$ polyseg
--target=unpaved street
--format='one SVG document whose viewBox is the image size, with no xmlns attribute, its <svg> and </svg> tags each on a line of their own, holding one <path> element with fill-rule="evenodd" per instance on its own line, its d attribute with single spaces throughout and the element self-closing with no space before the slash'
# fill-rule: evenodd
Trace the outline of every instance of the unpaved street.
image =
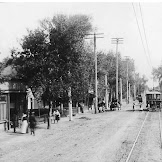
<svg viewBox="0 0 162 162">
<path fill-rule="evenodd" d="M 123 108 L 122 110 L 103 112 L 105 113 L 94 114 L 90 113 L 78 114 L 75 116 L 73 121 L 68 121 L 68 118 L 62 118 L 58 124 L 52 124 L 50 131 L 46 129 L 46 124 L 41 124 L 36 131 L 36 136 L 32 136 L 29 134 L 22 135 L 22 134 L 7 133 L 5 137 L 0 137 L 0 161 L 11 162 L 13 161 L 18 162 L 24 162 L 28 161 L 33 162 L 39 161 L 46 162 L 44 161 L 59 162 L 124 162 L 126 159 L 132 146 L 138 132 L 142 123 L 147 112 L 145 111 L 142 112 L 137 110 L 134 113 L 129 106 L 127 109 Z M 158 112 L 150 112 L 147 119 L 142 132 L 141 136 L 133 153 L 131 157 L 130 161 L 146 162 L 151 161 L 158 162 L 162 161 L 162 149 L 160 149 L 160 139 L 158 117 Z"/>
</svg>

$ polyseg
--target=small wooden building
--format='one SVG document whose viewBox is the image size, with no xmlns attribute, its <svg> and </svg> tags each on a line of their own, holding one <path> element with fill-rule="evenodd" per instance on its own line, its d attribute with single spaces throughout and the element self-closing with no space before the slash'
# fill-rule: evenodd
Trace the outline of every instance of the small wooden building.
<svg viewBox="0 0 162 162">
<path fill-rule="evenodd" d="M 21 118 L 23 113 L 26 113 L 28 108 L 27 109 L 28 102 L 26 87 L 21 83 L 17 81 L 9 81 L 7 82 L 2 83 L 4 84 L 0 84 L 0 122 L 7 121 L 7 125 L 9 130 L 10 128 L 10 123 L 13 117 L 13 116 L 15 112 L 19 120 L 20 117 Z"/>
</svg>

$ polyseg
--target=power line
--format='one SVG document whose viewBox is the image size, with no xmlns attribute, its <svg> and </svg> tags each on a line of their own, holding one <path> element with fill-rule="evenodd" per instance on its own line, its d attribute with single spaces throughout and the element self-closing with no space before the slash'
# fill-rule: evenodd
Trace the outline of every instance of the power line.
<svg viewBox="0 0 162 162">
<path fill-rule="evenodd" d="M 144 44 L 142 37 L 141 31 L 139 25 L 136 13 L 135 8 L 133 4 L 132 2 L 132 4 L 133 8 L 136 19 L 136 24 L 137 22 L 138 29 L 142 43 L 143 48 L 146 56 L 148 65 L 151 67 L 151 66 L 149 62 L 148 58 Z M 153 68 L 151 68 L 151 69 L 152 69 Z"/>
<path fill-rule="evenodd" d="M 153 69 L 150 55 L 150 49 L 149 51 L 148 43 L 146 35 L 146 30 L 145 29 L 143 16 L 141 6 L 139 2 L 140 13 L 141 15 L 142 22 L 144 33 L 146 44 L 149 58 L 151 65 L 151 66 Z"/>
</svg>

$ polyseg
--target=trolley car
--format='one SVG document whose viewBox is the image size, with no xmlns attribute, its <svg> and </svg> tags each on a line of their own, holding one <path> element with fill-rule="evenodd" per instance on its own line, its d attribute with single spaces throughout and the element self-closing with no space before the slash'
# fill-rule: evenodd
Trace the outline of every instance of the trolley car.
<svg viewBox="0 0 162 162">
<path fill-rule="evenodd" d="M 146 106 L 149 111 L 159 111 L 161 109 L 162 105 L 162 94 L 160 92 L 156 91 L 150 91 L 146 93 Z"/>
</svg>

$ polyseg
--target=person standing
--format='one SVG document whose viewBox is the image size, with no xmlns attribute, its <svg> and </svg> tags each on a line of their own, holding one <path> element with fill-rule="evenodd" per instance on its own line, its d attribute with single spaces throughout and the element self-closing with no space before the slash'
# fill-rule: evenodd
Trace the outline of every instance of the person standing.
<svg viewBox="0 0 162 162">
<path fill-rule="evenodd" d="M 21 133 L 25 134 L 26 132 L 27 134 L 27 129 L 28 125 L 27 120 L 27 115 L 25 114 L 23 114 L 22 120 Z"/>
<path fill-rule="evenodd" d="M 133 101 L 133 112 L 135 109 L 135 103 Z"/>
<path fill-rule="evenodd" d="M 54 110 L 52 115 L 54 123 L 55 123 L 56 117 L 56 111 Z"/>
<path fill-rule="evenodd" d="M 58 110 L 57 109 L 55 114 L 56 120 L 58 124 L 58 120 L 60 120 L 60 114 Z"/>
<path fill-rule="evenodd" d="M 31 136 L 32 134 L 35 135 L 35 133 L 36 119 L 33 111 L 29 118 L 29 123 L 31 132 Z"/>
<path fill-rule="evenodd" d="M 13 124 L 14 133 L 16 133 L 17 120 L 17 116 L 15 112 L 14 112 L 12 120 Z"/>
</svg>

